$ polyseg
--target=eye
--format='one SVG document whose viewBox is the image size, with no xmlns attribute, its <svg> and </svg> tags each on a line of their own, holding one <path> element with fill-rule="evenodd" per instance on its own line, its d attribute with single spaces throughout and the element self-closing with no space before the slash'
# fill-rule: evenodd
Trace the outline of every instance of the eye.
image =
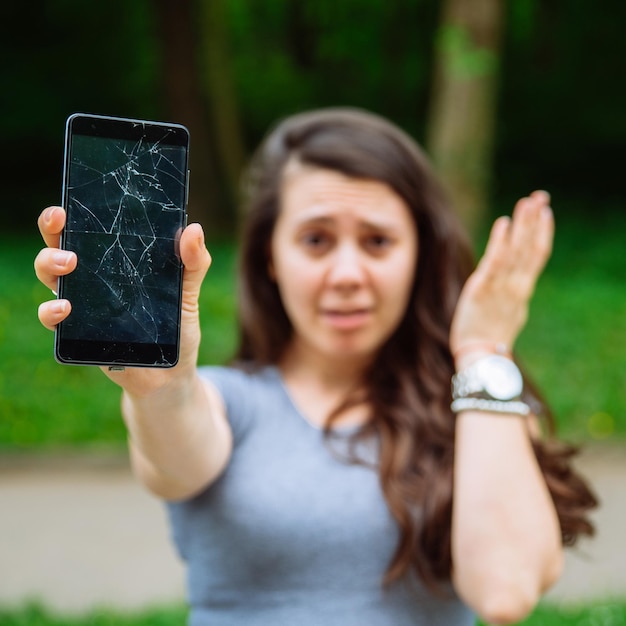
<svg viewBox="0 0 626 626">
<path fill-rule="evenodd" d="M 381 233 L 373 233 L 364 238 L 364 247 L 369 251 L 375 254 L 380 254 L 385 252 L 393 243 L 391 237 Z"/>
<path fill-rule="evenodd" d="M 308 251 L 315 254 L 321 254 L 332 246 L 332 239 L 326 232 L 318 230 L 312 230 L 302 233 L 299 240 L 301 245 Z"/>
</svg>

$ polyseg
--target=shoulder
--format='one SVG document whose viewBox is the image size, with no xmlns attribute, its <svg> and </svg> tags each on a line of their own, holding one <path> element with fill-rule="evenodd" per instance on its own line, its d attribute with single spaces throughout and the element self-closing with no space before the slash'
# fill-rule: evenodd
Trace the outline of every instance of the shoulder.
<svg viewBox="0 0 626 626">
<path fill-rule="evenodd" d="M 239 398 L 241 394 L 255 390 L 272 389 L 281 382 L 277 369 L 273 366 L 258 366 L 245 363 L 238 363 L 230 366 L 202 366 L 197 369 L 201 378 L 213 384 L 224 398 L 225 402 L 232 394 Z"/>
<path fill-rule="evenodd" d="M 260 408 L 268 405 L 271 396 L 275 394 L 280 388 L 281 383 L 278 371 L 274 366 L 258 366 L 245 363 L 238 363 L 231 366 L 202 366 L 198 368 L 199 376 L 215 388 L 222 400 L 235 438 L 235 443 L 242 437 L 251 425 Z"/>
</svg>

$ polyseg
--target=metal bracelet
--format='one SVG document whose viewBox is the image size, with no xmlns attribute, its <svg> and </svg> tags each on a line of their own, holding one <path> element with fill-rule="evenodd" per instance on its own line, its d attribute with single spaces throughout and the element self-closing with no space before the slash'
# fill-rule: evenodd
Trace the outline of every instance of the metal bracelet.
<svg viewBox="0 0 626 626">
<path fill-rule="evenodd" d="M 525 416 L 530 413 L 530 408 L 526 403 L 519 401 L 506 401 L 488 400 L 476 398 L 457 398 L 452 402 L 451 407 L 452 411 L 456 413 L 468 410 L 507 414 L 513 414 Z"/>
</svg>

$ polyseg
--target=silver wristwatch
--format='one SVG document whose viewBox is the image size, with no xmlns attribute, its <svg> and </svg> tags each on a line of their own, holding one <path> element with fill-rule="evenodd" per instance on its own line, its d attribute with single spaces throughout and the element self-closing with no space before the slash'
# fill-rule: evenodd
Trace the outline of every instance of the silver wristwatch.
<svg viewBox="0 0 626 626">
<path fill-rule="evenodd" d="M 523 379 L 519 369 L 512 360 L 503 356 L 494 354 L 481 358 L 464 370 L 454 375 L 452 379 L 452 392 L 453 402 L 451 407 L 454 412 L 470 410 L 527 415 L 530 411 L 528 405 L 520 400 L 523 389 Z"/>
</svg>

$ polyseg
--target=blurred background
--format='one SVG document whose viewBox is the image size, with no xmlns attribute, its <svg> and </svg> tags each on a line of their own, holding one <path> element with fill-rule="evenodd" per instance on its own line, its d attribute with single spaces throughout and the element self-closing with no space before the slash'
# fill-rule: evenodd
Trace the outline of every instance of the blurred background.
<svg viewBox="0 0 626 626">
<path fill-rule="evenodd" d="M 600 438 L 620 436 L 626 429 L 624 382 L 626 344 L 625 317 L 624 179 L 626 160 L 626 2 L 606 0 L 594 11 L 582 0 L 304 0 L 297 2 L 237 0 L 112 0 L 86 3 L 78 0 L 51 0 L 32 3 L 5 3 L 1 11 L 0 135 L 4 146 L 0 170 L 4 205 L 0 247 L 0 447 L 13 449 L 78 443 L 115 444 L 123 440 L 115 390 L 91 368 L 62 367 L 52 360 L 52 336 L 36 323 L 36 305 L 49 294 L 34 279 L 31 263 L 40 245 L 34 222 L 43 207 L 60 202 L 65 119 L 74 111 L 181 122 L 191 130 L 191 219 L 203 222 L 216 260 L 203 293 L 203 362 L 226 360 L 233 345 L 233 263 L 240 175 L 250 155 L 269 128 L 283 116 L 309 108 L 335 105 L 363 107 L 388 117 L 414 136 L 427 150 L 480 250 L 493 217 L 511 211 L 515 199 L 538 187 L 551 191 L 557 224 L 556 250 L 534 300 L 530 323 L 519 343 L 520 353 L 547 394 L 566 435 Z"/>
<path fill-rule="evenodd" d="M 464 167 L 477 181 L 466 175 L 465 203 L 478 183 L 489 184 L 491 208 L 537 186 L 551 189 L 560 218 L 575 205 L 589 214 L 620 208 L 626 138 L 626 38 L 626 6 L 617 0 L 606 0 L 593 12 L 584 0 L 361 0 L 284 2 L 279 0 L 148 0 L 93 2 L 74 0 L 41 1 L 33 3 L 5 3 L 1 21 L 2 71 L 0 120 L 4 145 L 2 169 L 5 210 L 4 230 L 30 232 L 40 207 L 59 200 L 65 118 L 75 111 L 183 122 L 192 133 L 193 177 L 191 210 L 196 218 L 228 235 L 236 217 L 237 182 L 243 163 L 273 122 L 285 115 L 312 107 L 342 105 L 365 107 L 389 117 L 423 143 L 442 168 L 442 177 L 450 183 L 449 172 Z"/>
<path fill-rule="evenodd" d="M 621 442 L 626 432 L 626 294 L 625 198 L 626 158 L 626 2 L 607 0 L 593 5 L 583 0 L 248 0 L 41 0 L 3 3 L 0 13 L 0 176 L 3 204 L 0 238 L 0 455 L 83 450 L 123 450 L 125 437 L 119 413 L 119 393 L 95 368 L 60 366 L 53 360 L 52 337 L 37 321 L 36 304 L 51 296 L 34 278 L 32 262 L 40 246 L 35 221 L 42 208 L 60 202 L 65 119 L 76 112 L 181 122 L 191 130 L 190 218 L 204 224 L 215 260 L 202 294 L 203 362 L 223 362 L 233 349 L 234 273 L 240 173 L 267 129 L 283 116 L 310 108 L 341 105 L 365 108 L 390 118 L 423 144 L 481 252 L 492 218 L 511 211 L 515 199 L 538 187 L 551 191 L 557 226 L 555 252 L 538 286 L 528 325 L 519 342 L 520 356 L 553 407 L 561 434 L 573 442 Z"/>
</svg>

